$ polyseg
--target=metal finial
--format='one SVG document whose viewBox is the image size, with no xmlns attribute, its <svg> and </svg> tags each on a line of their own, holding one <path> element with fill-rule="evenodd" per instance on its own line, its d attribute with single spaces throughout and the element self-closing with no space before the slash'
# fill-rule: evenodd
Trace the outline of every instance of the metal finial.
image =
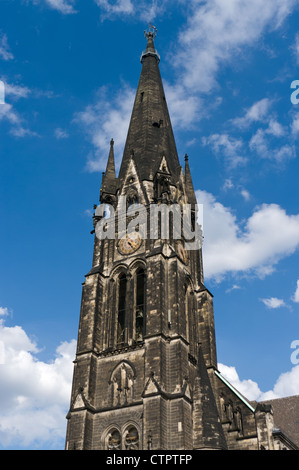
<svg viewBox="0 0 299 470">
<path fill-rule="evenodd" d="M 154 39 L 156 37 L 157 33 L 157 28 L 150 23 L 149 24 L 149 29 L 144 31 L 144 34 L 146 38 L 147 39 L 151 38 L 150 37 Z"/>
</svg>

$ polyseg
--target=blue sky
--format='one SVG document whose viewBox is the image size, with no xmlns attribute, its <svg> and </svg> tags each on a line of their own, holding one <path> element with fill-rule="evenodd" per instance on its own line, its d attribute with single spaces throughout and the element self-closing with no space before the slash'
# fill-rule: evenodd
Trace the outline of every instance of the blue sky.
<svg viewBox="0 0 299 470">
<path fill-rule="evenodd" d="M 121 160 L 131 110 L 141 68 L 139 58 L 146 44 L 143 34 L 150 20 L 158 27 L 156 46 L 161 57 L 160 67 L 180 158 L 188 154 L 198 202 L 204 204 L 204 262 L 207 288 L 214 294 L 215 317 L 219 368 L 250 400 L 299 394 L 299 367 L 295 348 L 299 338 L 299 198 L 298 179 L 299 105 L 291 103 L 291 83 L 299 78 L 299 0 L 258 0 L 162 1 L 107 0 L 2 0 L 0 7 L 0 79 L 5 85 L 5 103 L 0 105 L 1 224 L 0 353 L 0 449 L 63 449 L 78 324 L 82 282 L 91 265 L 93 242 L 91 233 L 93 205 L 98 203 L 101 174 L 105 168 L 110 139 L 114 138 L 117 163 Z"/>
</svg>

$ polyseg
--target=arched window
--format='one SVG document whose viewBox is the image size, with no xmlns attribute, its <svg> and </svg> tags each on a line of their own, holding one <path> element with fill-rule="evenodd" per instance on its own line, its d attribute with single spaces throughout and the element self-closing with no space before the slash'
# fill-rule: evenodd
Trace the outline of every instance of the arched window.
<svg viewBox="0 0 299 470">
<path fill-rule="evenodd" d="M 106 435 L 105 442 L 105 449 L 110 450 L 116 451 L 121 450 L 140 450 L 140 440 L 139 433 L 136 427 L 130 424 L 125 430 L 121 432 L 115 428 L 111 429 Z"/>
<path fill-rule="evenodd" d="M 126 316 L 126 300 L 127 280 L 125 274 L 120 274 L 118 282 L 118 305 L 117 328 L 117 344 L 120 345 L 125 343 L 125 338 Z"/>
<path fill-rule="evenodd" d="M 190 323 L 191 303 L 191 290 L 190 286 L 186 285 L 185 286 L 185 317 L 186 321 L 185 326 L 186 329 L 185 332 L 186 339 L 189 343 L 190 341 L 190 334 L 189 327 Z"/>
<path fill-rule="evenodd" d="M 106 448 L 109 450 L 121 450 L 122 445 L 121 444 L 121 436 L 120 432 L 116 429 L 114 429 L 110 431 L 107 437 L 107 441 Z"/>
<path fill-rule="evenodd" d="M 136 274 L 136 299 L 135 322 L 135 341 L 142 341 L 144 333 L 144 326 L 145 304 L 145 272 L 141 267 Z"/>
<path fill-rule="evenodd" d="M 127 450 L 138 450 L 139 448 L 139 435 L 137 429 L 133 426 L 131 426 L 125 431 L 124 436 L 124 449 Z"/>
</svg>

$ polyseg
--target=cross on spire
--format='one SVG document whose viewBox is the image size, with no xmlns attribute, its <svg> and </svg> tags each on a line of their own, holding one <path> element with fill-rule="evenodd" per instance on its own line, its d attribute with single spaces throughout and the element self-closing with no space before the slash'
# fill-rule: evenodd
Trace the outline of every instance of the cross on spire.
<svg viewBox="0 0 299 470">
<path fill-rule="evenodd" d="M 151 24 L 151 21 L 149 24 L 149 28 L 146 32 L 146 30 L 144 30 L 144 34 L 147 40 L 148 39 L 151 37 L 151 38 L 155 39 L 155 38 L 157 34 L 157 28 Z"/>
</svg>

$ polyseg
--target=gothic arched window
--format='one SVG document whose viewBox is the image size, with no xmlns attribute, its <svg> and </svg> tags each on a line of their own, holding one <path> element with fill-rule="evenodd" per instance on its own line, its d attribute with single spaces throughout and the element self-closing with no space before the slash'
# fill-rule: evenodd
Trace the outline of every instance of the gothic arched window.
<svg viewBox="0 0 299 470">
<path fill-rule="evenodd" d="M 190 339 L 190 333 L 189 329 L 190 321 L 190 316 L 192 308 L 191 301 L 192 301 L 191 296 L 191 287 L 187 285 L 185 285 L 185 314 L 186 324 L 185 322 L 186 327 L 185 336 L 186 334 L 186 339 L 189 343 Z"/>
<path fill-rule="evenodd" d="M 116 429 L 114 429 L 110 431 L 107 437 L 107 442 L 106 446 L 108 450 L 121 450 L 122 445 L 121 444 L 121 436 L 120 432 Z"/>
<path fill-rule="evenodd" d="M 136 274 L 136 299 L 135 322 L 135 341 L 142 341 L 144 333 L 144 326 L 145 304 L 145 272 L 141 267 Z"/>
<path fill-rule="evenodd" d="M 131 426 L 125 431 L 124 436 L 124 440 L 123 444 L 125 450 L 138 450 L 139 448 L 139 435 L 137 429 L 133 426 Z"/>
<path fill-rule="evenodd" d="M 104 445 L 106 450 L 111 450 L 115 451 L 122 450 L 140 450 L 140 440 L 139 433 L 136 427 L 130 424 L 125 430 L 121 432 L 116 428 L 111 429 L 106 436 Z"/>
<path fill-rule="evenodd" d="M 126 313 L 126 300 L 127 280 L 125 274 L 120 274 L 118 281 L 118 304 L 117 327 L 117 344 L 119 345 L 124 344 L 125 340 Z"/>
</svg>

